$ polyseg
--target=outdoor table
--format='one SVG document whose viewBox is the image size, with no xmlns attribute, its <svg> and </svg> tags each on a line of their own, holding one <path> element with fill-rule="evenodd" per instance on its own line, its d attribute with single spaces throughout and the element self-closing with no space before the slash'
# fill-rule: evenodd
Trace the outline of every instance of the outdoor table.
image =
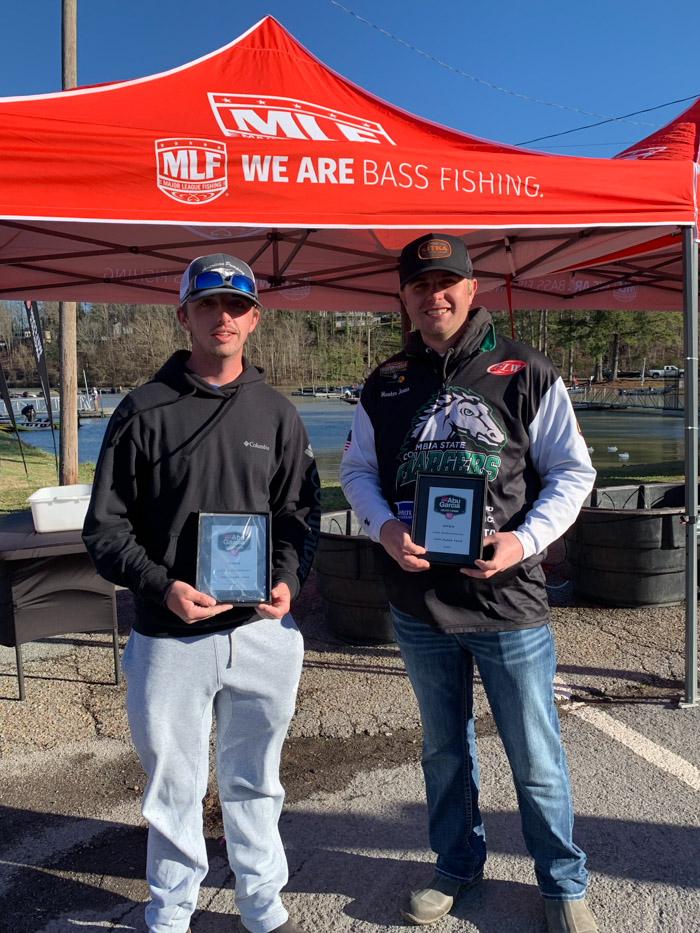
<svg viewBox="0 0 700 933">
<path fill-rule="evenodd" d="M 36 533 L 30 511 L 9 514 L 0 524 L 0 645 L 15 647 L 20 701 L 25 697 L 21 645 L 43 638 L 62 634 L 112 631 L 116 684 L 121 682 L 120 672 L 115 587 L 97 574 L 87 553 L 79 530 Z"/>
</svg>

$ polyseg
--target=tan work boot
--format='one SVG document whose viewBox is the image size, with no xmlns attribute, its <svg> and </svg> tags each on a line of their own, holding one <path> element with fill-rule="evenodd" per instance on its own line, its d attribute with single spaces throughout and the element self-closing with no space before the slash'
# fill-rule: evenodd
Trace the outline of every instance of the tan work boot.
<svg viewBox="0 0 700 933">
<path fill-rule="evenodd" d="M 546 899 L 544 901 L 548 933 L 598 933 L 598 928 L 586 903 L 585 899 L 569 901 L 561 901 Z"/>
<path fill-rule="evenodd" d="M 414 925 L 424 925 L 436 922 L 449 912 L 458 896 L 481 881 L 484 873 L 480 872 L 473 880 L 464 883 L 453 881 L 435 873 L 419 888 L 411 891 L 409 895 L 400 908 L 401 915 Z"/>
</svg>

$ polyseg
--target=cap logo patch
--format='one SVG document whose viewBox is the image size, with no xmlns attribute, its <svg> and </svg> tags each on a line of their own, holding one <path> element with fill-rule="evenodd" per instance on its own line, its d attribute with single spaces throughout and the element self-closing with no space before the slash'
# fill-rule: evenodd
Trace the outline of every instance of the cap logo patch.
<svg viewBox="0 0 700 933">
<path fill-rule="evenodd" d="M 501 376 L 507 376 L 512 375 L 526 368 L 526 363 L 521 360 L 507 360 L 497 364 L 488 367 L 487 371 L 489 374 Z"/>
<path fill-rule="evenodd" d="M 448 241 L 440 239 L 432 239 L 420 244 L 418 250 L 418 258 L 423 260 L 444 259 L 452 256 L 452 249 L 451 245 Z"/>
</svg>

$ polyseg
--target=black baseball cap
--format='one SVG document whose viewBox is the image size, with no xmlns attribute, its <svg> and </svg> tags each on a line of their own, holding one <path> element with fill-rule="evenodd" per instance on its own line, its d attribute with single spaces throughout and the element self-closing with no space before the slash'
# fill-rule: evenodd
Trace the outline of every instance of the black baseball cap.
<svg viewBox="0 0 700 933">
<path fill-rule="evenodd" d="M 464 278 L 473 278 L 473 267 L 464 241 L 457 236 L 446 234 L 428 233 L 412 241 L 403 248 L 399 261 L 399 275 L 401 287 L 426 271 L 439 270 L 452 272 Z"/>
<path fill-rule="evenodd" d="M 180 285 L 180 305 L 219 293 L 233 293 L 249 299 L 256 307 L 261 308 L 254 273 L 246 263 L 234 257 L 224 254 L 213 254 L 196 258 L 190 264 L 182 277 Z"/>
</svg>

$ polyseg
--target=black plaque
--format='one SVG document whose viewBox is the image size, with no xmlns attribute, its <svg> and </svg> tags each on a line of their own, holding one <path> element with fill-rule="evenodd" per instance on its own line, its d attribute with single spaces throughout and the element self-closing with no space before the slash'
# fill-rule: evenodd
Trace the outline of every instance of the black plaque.
<svg viewBox="0 0 700 933">
<path fill-rule="evenodd" d="M 429 473 L 417 473 L 412 530 L 412 541 L 426 549 L 425 559 L 432 563 L 440 563 L 470 567 L 482 556 L 486 479 L 482 476 Z"/>
<path fill-rule="evenodd" d="M 240 606 L 253 606 L 270 601 L 270 576 L 271 556 L 270 513 L 245 512 L 208 513 L 200 512 L 199 519 L 196 589 L 213 597 L 220 603 L 233 603 Z"/>
</svg>

